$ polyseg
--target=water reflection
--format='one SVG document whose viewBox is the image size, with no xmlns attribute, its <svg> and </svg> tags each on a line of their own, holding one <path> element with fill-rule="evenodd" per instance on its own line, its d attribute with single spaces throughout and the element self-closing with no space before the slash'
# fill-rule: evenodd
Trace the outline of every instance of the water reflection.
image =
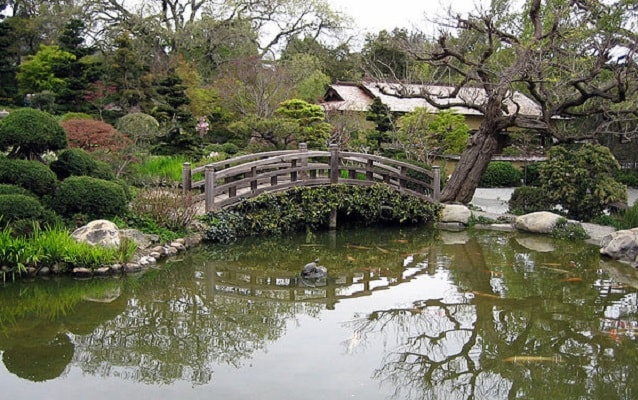
<svg viewBox="0 0 638 400">
<path fill-rule="evenodd" d="M 638 358 L 635 340 L 638 329 L 638 273 L 624 266 L 600 259 L 596 247 L 510 233 L 447 232 L 439 236 L 434 231 L 418 230 L 372 230 L 261 240 L 249 240 L 235 245 L 202 247 L 145 274 L 118 280 L 24 282 L 3 287 L 0 293 L 0 351 L 7 371 L 30 381 L 63 380 L 72 368 L 87 376 L 124 380 L 154 386 L 185 382 L 197 386 L 211 385 L 223 366 L 239 371 L 250 368 L 255 355 L 265 356 L 290 334 L 290 329 L 321 320 L 323 337 L 338 337 L 345 328 L 347 340 L 340 340 L 341 354 L 320 354 L 327 364 L 337 366 L 345 360 L 376 358 L 369 377 L 383 389 L 366 392 L 367 398 L 423 399 L 428 398 L 599 398 L 630 398 L 638 396 L 638 384 L 629 377 L 636 373 Z M 298 278 L 301 267 L 317 257 L 329 269 L 326 281 L 310 283 Z M 287 353 L 275 353 L 288 364 L 297 364 L 298 347 Z M 324 371 L 324 386 L 341 378 Z M 283 388 L 286 380 L 273 371 L 270 377 Z M 286 398 L 286 392 L 275 392 L 263 399 Z M 236 375 L 233 385 L 243 385 L 246 376 Z M 338 323 L 332 324 L 326 313 L 339 317 Z"/>
</svg>

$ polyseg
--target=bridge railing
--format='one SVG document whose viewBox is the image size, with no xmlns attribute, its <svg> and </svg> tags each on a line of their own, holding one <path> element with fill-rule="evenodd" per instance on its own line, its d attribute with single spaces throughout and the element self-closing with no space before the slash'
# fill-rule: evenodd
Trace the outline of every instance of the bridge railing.
<svg viewBox="0 0 638 400">
<path fill-rule="evenodd" d="M 263 193 L 283 191 L 296 186 L 315 186 L 335 184 L 344 184 L 369 186 L 380 183 L 386 184 L 404 193 L 432 202 L 438 202 L 440 193 L 440 171 L 438 166 L 429 170 L 404 162 L 370 154 L 340 151 L 336 145 L 330 147 L 329 151 L 309 151 L 305 143 L 301 143 L 298 150 L 274 151 L 246 155 L 194 168 L 188 163 L 184 163 L 182 174 L 184 192 L 198 188 L 202 193 L 193 196 L 195 201 L 205 201 L 205 208 L 207 212 L 235 204 L 246 198 L 251 198 Z M 204 179 L 197 180 L 193 177 L 204 172 Z"/>
</svg>

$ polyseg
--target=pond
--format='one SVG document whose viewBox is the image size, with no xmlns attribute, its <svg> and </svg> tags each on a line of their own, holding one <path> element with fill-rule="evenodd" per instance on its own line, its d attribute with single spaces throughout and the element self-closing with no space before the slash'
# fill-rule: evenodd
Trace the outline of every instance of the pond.
<svg viewBox="0 0 638 400">
<path fill-rule="evenodd" d="M 286 238 L 247 240 L 234 245 L 203 245 L 140 275 L 105 279 L 77 280 L 62 278 L 8 283 L 0 288 L 0 381 L 3 399 L 86 399 L 142 398 L 235 399 L 512 399 L 621 399 L 638 398 L 638 296 L 636 272 L 627 266 L 600 258 L 597 246 L 559 241 L 539 236 L 497 232 L 438 232 L 422 228 L 406 229 L 367 229 L 302 235 Z M 298 274 L 304 264 L 316 258 L 329 270 L 326 280 L 302 280 Z"/>
</svg>

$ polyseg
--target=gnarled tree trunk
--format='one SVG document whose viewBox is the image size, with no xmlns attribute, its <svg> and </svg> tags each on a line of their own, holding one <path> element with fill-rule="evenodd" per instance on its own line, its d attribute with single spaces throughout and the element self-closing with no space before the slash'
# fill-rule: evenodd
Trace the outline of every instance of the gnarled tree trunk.
<svg viewBox="0 0 638 400">
<path fill-rule="evenodd" d="M 468 145 L 461 155 L 459 162 L 454 171 L 450 179 L 445 186 L 441 194 L 441 202 L 447 203 L 456 202 L 467 204 L 472 200 L 475 191 L 492 157 L 496 152 L 498 147 L 497 140 L 498 130 L 482 126 L 468 141 Z"/>
</svg>

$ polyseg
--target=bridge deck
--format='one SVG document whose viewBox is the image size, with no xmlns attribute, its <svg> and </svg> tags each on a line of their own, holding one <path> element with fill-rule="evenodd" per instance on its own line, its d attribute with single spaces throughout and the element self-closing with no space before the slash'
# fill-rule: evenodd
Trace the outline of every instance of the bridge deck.
<svg viewBox="0 0 638 400">
<path fill-rule="evenodd" d="M 263 193 L 278 192 L 301 186 L 322 186 L 334 184 L 368 186 L 383 183 L 403 193 L 420 198 L 426 201 L 438 202 L 440 190 L 440 174 L 438 166 L 429 170 L 405 162 L 369 154 L 349 152 L 340 152 L 336 146 L 331 146 L 330 151 L 308 151 L 303 143 L 298 150 L 279 151 L 250 154 L 191 169 L 190 163 L 184 163 L 183 174 L 183 187 L 186 192 L 197 188 L 201 193 L 194 196 L 194 201 L 204 201 L 206 212 L 234 205 L 242 199 L 255 197 Z M 193 178 L 204 171 L 204 179 L 197 180 Z"/>
</svg>

